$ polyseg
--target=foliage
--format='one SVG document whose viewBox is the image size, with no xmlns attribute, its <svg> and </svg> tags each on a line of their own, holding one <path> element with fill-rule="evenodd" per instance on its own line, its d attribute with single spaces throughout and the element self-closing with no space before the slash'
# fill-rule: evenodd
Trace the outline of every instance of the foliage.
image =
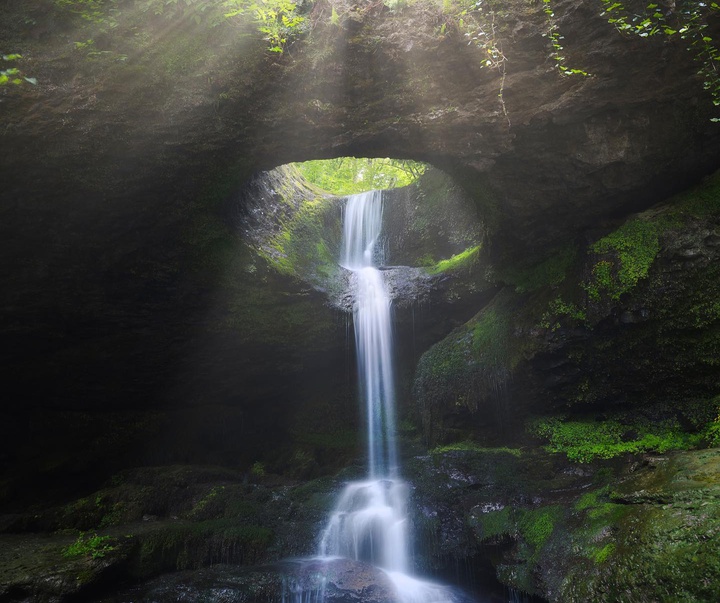
<svg viewBox="0 0 720 603">
<path fill-rule="evenodd" d="M 551 47 L 551 56 L 555 62 L 556 66 L 561 73 L 568 76 L 575 75 L 589 76 L 589 73 L 581 69 L 568 67 L 564 62 L 566 58 L 560 54 L 564 49 L 562 42 L 564 38 L 560 32 L 554 18 L 555 16 L 554 11 L 551 6 L 551 0 L 543 0 L 543 11 L 546 15 L 548 26 L 548 31 L 542 35 L 549 39 Z"/>
<path fill-rule="evenodd" d="M 268 48 L 271 52 L 282 53 L 290 40 L 301 32 L 305 18 L 299 14 L 297 4 L 290 0 L 138 0 L 133 4 L 140 12 L 172 19 L 180 19 L 213 27 L 236 17 L 247 18 L 255 22 L 257 29 L 268 42 Z M 117 18 L 124 9 L 123 4 L 118 0 L 54 0 L 55 6 L 79 17 L 83 20 L 100 26 L 105 29 L 111 29 L 117 26 Z"/>
<path fill-rule="evenodd" d="M 32 77 L 28 77 L 17 67 L 7 65 L 10 63 L 14 63 L 23 57 L 22 55 L 15 53 L 1 54 L 2 63 L 0 63 L 0 86 L 4 86 L 9 84 L 20 85 L 26 82 L 35 85 L 37 84 L 37 79 Z"/>
<path fill-rule="evenodd" d="M 314 279 L 331 278 L 337 270 L 336 254 L 332 252 L 325 237 L 329 234 L 325 224 L 325 219 L 334 206 L 332 199 L 319 197 L 302 201 L 299 208 L 289 217 L 281 222 L 282 230 L 269 241 L 269 247 L 260 250 L 261 255 L 268 259 L 274 268 L 284 274 Z"/>
<path fill-rule="evenodd" d="M 570 460 L 584 463 L 598 459 L 607 459 L 628 453 L 636 453 L 649 451 L 664 452 L 677 449 L 688 449 L 700 445 L 703 440 L 703 433 L 690 433 L 683 431 L 677 420 L 649 421 L 617 419 L 603 420 L 586 419 L 568 420 L 555 416 L 532 420 L 528 427 L 530 432 L 548 440 L 547 449 L 552 452 L 565 453 Z"/>
<path fill-rule="evenodd" d="M 498 22 L 499 12 L 495 10 L 494 3 L 486 0 L 470 0 L 454 2 L 446 0 L 444 4 L 444 10 L 447 14 L 446 21 L 440 26 L 439 35 L 445 35 L 449 24 L 461 31 L 468 41 L 468 45 L 473 45 L 481 49 L 481 66 L 497 71 L 500 77 L 500 84 L 498 94 L 498 99 L 502 111 L 509 126 L 510 120 L 504 98 L 504 89 L 506 77 L 506 67 L 507 59 L 503 51 L 502 42 L 498 33 Z"/>
<path fill-rule="evenodd" d="M 235 518 L 221 518 L 195 522 L 170 524 L 160 529 L 141 535 L 137 574 L 142 577 L 165 571 L 192 569 L 216 563 L 253 564 L 265 560 L 268 548 L 274 539 L 273 530 L 260 525 L 243 523 Z"/>
<path fill-rule="evenodd" d="M 262 478 L 266 476 L 266 471 L 264 463 L 257 461 L 251 466 L 250 472 L 253 477 L 258 478 Z"/>
<path fill-rule="evenodd" d="M 479 255 L 480 245 L 468 248 L 462 252 L 454 255 L 450 258 L 440 261 L 435 264 L 428 267 L 427 270 L 430 274 L 440 274 L 438 273 L 454 270 L 468 266 L 477 261 Z"/>
<path fill-rule="evenodd" d="M 709 446 L 716 447 L 720 447 L 720 396 L 716 396 L 711 402 L 711 405 L 717 415 L 706 425 L 703 435 Z"/>
<path fill-rule="evenodd" d="M 62 553 L 64 557 L 90 556 L 93 559 L 101 559 L 116 548 L 116 540 L 110 536 L 98 536 L 96 533 L 92 535 L 87 535 L 81 532 L 76 541 L 67 547 Z"/>
<path fill-rule="evenodd" d="M 103 0 L 54 0 L 56 6 L 79 16 L 84 20 L 95 23 L 102 22 L 107 19 L 109 10 L 116 11 L 116 2 Z"/>
<path fill-rule="evenodd" d="M 367 158 L 344 157 L 330 160 L 317 160 L 294 164 L 306 180 L 330 193 L 341 196 L 354 194 L 371 190 L 375 190 L 406 186 L 412 183 L 423 174 L 426 168 L 425 164 L 407 160 L 397 160 L 386 158 L 379 159 Z"/>
<path fill-rule="evenodd" d="M 698 72 L 703 78 L 704 88 L 710 92 L 715 105 L 720 107 L 720 50 L 716 41 L 708 33 L 708 20 L 720 12 L 720 5 L 716 2 L 707 3 L 703 0 L 692 0 L 672 5 L 672 9 L 668 11 L 665 6 L 652 2 L 646 5 L 641 13 L 632 13 L 620 2 L 613 0 L 602 0 L 605 9 L 602 15 L 622 33 L 639 36 L 644 38 L 653 36 L 664 35 L 671 39 L 678 38 L 689 44 L 688 48 L 695 56 L 701 66 Z M 720 121 L 719 117 L 712 121 Z"/>
<path fill-rule="evenodd" d="M 251 15 L 258 25 L 258 30 L 263 33 L 269 44 L 269 50 L 273 52 L 282 53 L 292 36 L 297 34 L 306 19 L 297 12 L 297 4 L 291 0 L 226 0 L 223 4 L 227 11 L 225 17 L 230 18 L 240 15 Z"/>
</svg>

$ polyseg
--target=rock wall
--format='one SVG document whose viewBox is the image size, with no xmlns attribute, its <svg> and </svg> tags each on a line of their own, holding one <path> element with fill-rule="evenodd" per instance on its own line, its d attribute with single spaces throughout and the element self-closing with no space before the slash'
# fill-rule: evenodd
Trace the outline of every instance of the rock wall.
<svg viewBox="0 0 720 603">
<path fill-rule="evenodd" d="M 213 24 L 164 3 L 120 1 L 88 20 L 55 2 L 9 0 L 0 6 L 0 47 L 24 55 L 18 67 L 38 85 L 1 86 L 0 249 L 2 304 L 0 374 L 6 393 L 0 413 L 0 499 L 9 510 L 90 493 L 117 468 L 142 464 L 217 463 L 239 468 L 232 481 L 241 483 L 251 467 L 301 480 L 343 466 L 357 455 L 357 420 L 346 316 L 326 303 L 335 276 L 329 260 L 337 243 L 338 205 L 302 184 L 257 177 L 257 172 L 296 160 L 354 155 L 428 160 L 455 180 L 428 180 L 417 213 L 406 190 L 396 212 L 413 227 L 390 238 L 398 263 L 419 265 L 391 279 L 397 292 L 426 299 L 433 313 L 408 305 L 398 334 L 403 347 L 404 437 L 412 439 L 417 421 L 426 444 L 529 447 L 521 467 L 533 471 L 539 446 L 578 459 L 716 444 L 718 363 L 717 176 L 685 197 L 669 198 L 720 167 L 717 111 L 686 41 L 675 37 L 625 35 L 609 22 L 600 5 L 570 0 L 534 4 L 513 0 L 473 13 L 474 31 L 463 29 L 457 15 L 429 5 L 317 3 L 307 7 L 308 28 L 279 55 L 271 54 L 254 23 L 241 20 Z M 517 512 L 481 506 L 474 515 L 454 506 L 448 520 L 477 528 L 452 555 L 490 557 L 505 582 L 554 600 L 581 600 L 592 587 L 614 601 L 628 585 L 657 593 L 666 577 L 690 570 L 692 537 L 715 530 L 714 516 L 696 515 L 697 493 L 679 494 L 680 516 L 667 514 L 665 493 L 644 501 L 642 484 L 626 495 L 611 493 L 628 475 L 619 469 L 593 500 L 579 501 L 588 486 L 581 468 L 563 464 L 572 493 L 547 495 L 553 479 L 525 481 L 501 503 Z M 657 519 L 683 534 L 677 566 L 642 548 L 643 537 L 669 553 L 674 545 L 651 527 Z M 228 526 L 182 532 L 164 569 L 176 568 L 186 542 L 207 542 Z M 487 65 L 488 48 L 471 37 L 490 30 L 507 63 Z M 566 63 L 591 75 L 561 75 L 551 32 L 562 33 Z M 606 504 L 639 506 L 626 516 L 651 530 L 635 533 Z M 502 481 L 482 467 L 471 466 L 465 483 L 476 492 L 479 477 Z M 690 572 L 693 598 L 717 594 Z M 443 214 L 442 196 L 478 223 Z M 585 553 L 582 563 L 560 545 L 569 534 Z M 633 571 L 635 561 L 658 572 L 643 586 Z M 573 534 L 574 524 L 598 520 L 598 533 Z M 717 39 L 718 20 L 710 14 L 705 34 Z M 712 468 L 715 460 L 700 453 L 692 461 Z M 524 421 L 537 412 L 541 420 L 529 432 Z M 300 201 L 308 193 L 316 203 L 312 212 Z M 472 505 L 496 504 L 493 492 Z M 684 597 L 682 576 L 670 592 Z M 241 530 L 227 536 L 234 543 L 249 535 Z M 554 468 L 558 457 L 543 458 L 541 465 Z M 675 519 L 700 526 L 687 532 Z M 554 570 L 543 561 L 563 559 Z"/>
<path fill-rule="evenodd" d="M 529 413 L 564 412 L 582 414 L 631 407 L 635 404 L 662 403 L 679 408 L 689 400 L 712 400 L 718 391 L 717 353 L 718 317 L 716 310 L 717 284 L 718 182 L 717 174 L 696 189 L 601 232 L 587 232 L 587 239 L 570 244 L 539 263 L 495 269 L 495 278 L 507 286 L 473 318 L 429 350 L 419 362 L 414 384 L 427 440 L 434 443 L 460 439 L 471 432 L 492 444 L 521 427 Z"/>
</svg>

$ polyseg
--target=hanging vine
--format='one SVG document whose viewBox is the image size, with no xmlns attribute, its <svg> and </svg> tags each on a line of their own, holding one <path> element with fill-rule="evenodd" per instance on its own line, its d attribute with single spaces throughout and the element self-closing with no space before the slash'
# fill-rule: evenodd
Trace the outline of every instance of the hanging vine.
<svg viewBox="0 0 720 603">
<path fill-rule="evenodd" d="M 720 15 L 720 5 L 716 2 L 709 3 L 699 0 L 690 0 L 677 6 L 674 4 L 662 6 L 656 3 L 650 3 L 638 12 L 632 12 L 621 3 L 611 0 L 602 0 L 605 8 L 602 15 L 622 33 L 628 35 L 636 35 L 643 38 L 661 35 L 671 38 L 678 38 L 688 43 L 688 50 L 692 52 L 700 65 L 698 74 L 703 77 L 703 86 L 710 93 L 714 106 L 720 106 L 720 49 L 710 33 L 708 19 L 712 16 Z M 720 119 L 716 117 L 711 119 L 717 123 Z"/>
<path fill-rule="evenodd" d="M 470 4 L 452 16 L 457 27 L 463 34 L 467 40 L 468 45 L 476 45 L 482 52 L 481 66 L 497 71 L 500 77 L 500 84 L 498 94 L 498 99 L 503 114 L 509 126 L 511 125 L 509 114 L 504 99 L 504 90 L 506 78 L 506 65 L 508 60 L 502 49 L 502 43 L 498 33 L 497 19 L 498 15 L 495 9 L 491 5 L 485 6 L 487 0 L 473 0 Z M 446 26 L 444 23 L 439 33 L 444 34 Z"/>
<path fill-rule="evenodd" d="M 555 63 L 555 65 L 563 75 L 571 76 L 576 75 L 589 76 L 589 73 L 581 69 L 568 67 L 565 63 L 565 57 L 561 54 L 564 49 L 562 42 L 563 38 L 555 21 L 555 15 L 551 5 L 551 0 L 543 0 L 543 11 L 546 16 L 548 26 L 548 30 L 543 36 L 549 38 L 551 49 L 551 56 Z"/>
</svg>

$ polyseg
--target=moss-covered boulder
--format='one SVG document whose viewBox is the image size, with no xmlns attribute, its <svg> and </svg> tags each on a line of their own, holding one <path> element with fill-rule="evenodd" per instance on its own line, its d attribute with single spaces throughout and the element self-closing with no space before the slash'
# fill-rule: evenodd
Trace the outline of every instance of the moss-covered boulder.
<svg viewBox="0 0 720 603">
<path fill-rule="evenodd" d="M 518 591 L 552 602 L 686 600 L 699 602 L 717 599 L 718 550 L 717 449 L 635 457 L 578 465 L 538 449 L 485 449 L 467 444 L 435 449 L 429 457 L 419 457 L 409 465 L 415 476 L 413 501 L 421 555 L 427 570 L 439 571 L 462 561 L 469 574 L 485 560 L 493 564 L 500 580 Z"/>
<path fill-rule="evenodd" d="M 540 262 L 491 267 L 495 281 L 506 287 L 472 319 L 429 350 L 419 362 L 414 386 L 427 438 L 432 442 L 466 436 L 475 430 L 491 441 L 505 425 L 512 431 L 513 418 L 558 411 L 583 413 L 657 403 L 676 405 L 683 400 L 711 400 L 717 393 L 717 333 L 720 317 L 715 310 L 719 279 L 717 273 L 719 218 L 718 175 L 714 176 L 701 186 L 618 225 L 588 233 L 589 243 L 564 246 Z M 460 425 L 460 432 L 453 435 L 454 424 Z"/>
<path fill-rule="evenodd" d="M 104 487 L 85 496 L 56 506 L 38 505 L 21 513 L 0 516 L 0 596 L 4 600 L 65 601 L 77 596 L 98 600 L 101 594 L 112 591 L 121 580 L 145 580 L 166 572 L 197 569 L 218 564 L 245 566 L 275 562 L 286 557 L 309 556 L 316 552 L 316 538 L 341 486 L 341 480 L 354 473 L 355 469 L 335 478 L 299 483 L 270 473 L 258 462 L 247 472 L 218 467 L 189 466 L 149 467 L 121 472 L 113 477 Z"/>
</svg>

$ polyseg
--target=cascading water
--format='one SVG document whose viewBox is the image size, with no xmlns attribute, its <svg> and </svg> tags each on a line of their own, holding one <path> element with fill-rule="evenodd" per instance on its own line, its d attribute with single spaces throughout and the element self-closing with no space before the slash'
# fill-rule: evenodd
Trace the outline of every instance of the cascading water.
<svg viewBox="0 0 720 603">
<path fill-rule="evenodd" d="M 392 332 L 390 300 L 381 271 L 376 266 L 382 217 L 382 193 L 378 190 L 349 197 L 345 211 L 343 247 L 341 265 L 354 273 L 355 284 L 354 323 L 361 396 L 366 404 L 368 439 L 368 481 L 348 483 L 322 535 L 320 547 L 320 557 L 338 556 L 371 563 L 384 571 L 391 579 L 402 603 L 440 603 L 454 601 L 450 589 L 410 577 L 406 508 L 407 486 L 400 480 L 395 439 L 395 417 Z"/>
<path fill-rule="evenodd" d="M 349 197 L 345 211 L 341 265 L 355 274 L 354 325 L 361 396 L 364 400 L 367 412 L 368 472 L 370 478 L 392 477 L 397 474 L 397 458 L 395 442 L 394 395 L 394 385 L 392 359 L 392 331 L 390 301 L 382 276 L 375 263 L 378 254 L 376 248 L 382 224 L 382 191 L 372 191 Z"/>
</svg>

